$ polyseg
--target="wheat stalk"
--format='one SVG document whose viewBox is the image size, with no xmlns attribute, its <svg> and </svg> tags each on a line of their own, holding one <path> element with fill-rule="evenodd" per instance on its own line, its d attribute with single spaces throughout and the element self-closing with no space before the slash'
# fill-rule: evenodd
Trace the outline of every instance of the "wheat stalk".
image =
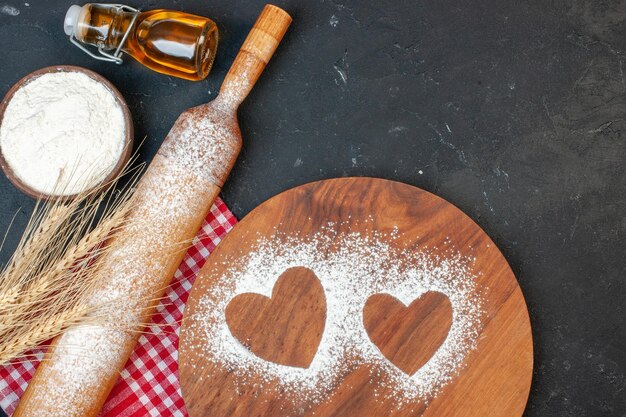
<svg viewBox="0 0 626 417">
<path fill-rule="evenodd" d="M 0 312 L 1 312 L 5 309 L 11 305 L 17 300 L 18 296 L 18 290 L 15 288 L 10 288 L 6 289 L 2 292 L 0 292 Z"/>
<path fill-rule="evenodd" d="M 110 217 L 101 221 L 96 228 L 82 237 L 77 243 L 69 247 L 63 257 L 46 273 L 46 277 L 35 282 L 25 291 L 23 296 L 19 297 L 19 301 L 23 303 L 31 303 L 42 297 L 52 289 L 54 290 L 55 284 L 66 279 L 68 275 L 77 275 L 77 272 L 73 271 L 77 264 L 82 265 L 93 261 L 102 251 L 98 249 L 98 245 L 112 237 L 112 236 L 121 226 L 130 206 L 126 205 L 116 212 Z"/>
<path fill-rule="evenodd" d="M 86 316 L 88 309 L 85 305 L 76 305 L 71 308 L 46 318 L 42 317 L 40 321 L 29 325 L 17 332 L 14 333 L 0 343 L 0 364 L 15 358 L 23 352 L 36 346 L 43 341 L 50 339 L 69 327 L 81 322 Z"/>
<path fill-rule="evenodd" d="M 14 280 L 13 285 L 16 285 L 23 281 L 28 275 L 22 273 L 25 271 L 34 268 L 33 259 L 39 259 L 44 254 L 46 247 L 39 243 L 44 239 L 49 239 L 53 236 L 60 234 L 56 232 L 67 222 L 75 208 L 75 204 L 53 204 L 47 207 L 38 202 L 24 233 L 24 237 L 20 242 L 4 274 L 5 278 Z M 22 274 L 14 273 L 21 270 Z"/>
<path fill-rule="evenodd" d="M 66 222 L 74 207 L 70 204 L 55 204 L 46 210 L 44 209 L 41 220 L 37 222 L 38 224 L 36 228 L 23 243 L 18 249 L 22 253 L 32 253 L 38 249 L 42 249 L 36 247 L 38 241 L 42 238 L 49 237 L 53 231 L 59 228 L 62 224 Z M 17 267 L 24 258 L 20 256 L 21 257 L 16 258 Z"/>
<path fill-rule="evenodd" d="M 12 360 L 19 361 L 29 356 L 25 352 L 58 335 L 70 326 L 90 322 L 105 321 L 95 310 L 89 299 L 101 278 L 99 274 L 100 260 L 110 247 L 107 243 L 124 225 L 128 213 L 132 208 L 132 188 L 138 178 L 141 167 L 125 172 L 131 177 L 127 185 L 118 192 L 114 192 L 118 179 L 82 194 L 69 201 L 38 202 L 14 254 L 0 274 L 0 363 Z"/>
</svg>

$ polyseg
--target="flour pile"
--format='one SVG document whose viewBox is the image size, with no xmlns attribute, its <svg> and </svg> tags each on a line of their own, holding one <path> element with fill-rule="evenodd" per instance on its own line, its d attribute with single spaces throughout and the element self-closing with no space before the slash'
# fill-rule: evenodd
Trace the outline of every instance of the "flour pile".
<svg viewBox="0 0 626 417">
<path fill-rule="evenodd" d="M 103 181 L 116 165 L 122 154 L 125 143 L 125 124 L 123 112 L 113 93 L 101 83 L 80 72 L 54 72 L 41 75 L 28 82 L 16 91 L 7 106 L 0 125 L 0 148 L 7 163 L 13 172 L 24 184 L 38 192 L 59 195 L 72 195 L 94 186 Z"/>
</svg>

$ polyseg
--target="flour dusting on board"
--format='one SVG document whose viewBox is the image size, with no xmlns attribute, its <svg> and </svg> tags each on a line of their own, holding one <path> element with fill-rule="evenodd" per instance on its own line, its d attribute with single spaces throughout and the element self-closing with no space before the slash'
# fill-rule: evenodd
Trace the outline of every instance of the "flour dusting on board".
<svg viewBox="0 0 626 417">
<path fill-rule="evenodd" d="M 251 253 L 240 259 L 227 259 L 232 266 L 218 280 L 218 284 L 199 300 L 198 309 L 190 318 L 189 330 L 200 345 L 191 347 L 226 372 L 233 373 L 241 388 L 249 387 L 280 390 L 279 394 L 300 404 L 303 399 L 315 403 L 322 401 L 339 381 L 357 366 L 366 364 L 385 386 L 380 392 L 390 392 L 400 405 L 419 400 L 429 401 L 462 370 L 466 355 L 476 348 L 482 314 L 482 296 L 476 288 L 476 275 L 472 269 L 473 258 L 463 257 L 451 247 L 442 258 L 425 249 L 401 248 L 397 243 L 397 233 L 387 234 L 377 233 L 370 237 L 355 233 L 337 234 L 331 226 L 306 239 L 277 235 L 270 239 L 260 239 Z M 253 354 L 232 335 L 225 318 L 226 307 L 235 296 L 244 293 L 258 293 L 269 297 L 278 278 L 286 269 L 305 266 L 314 272 L 324 288 L 327 305 L 326 326 L 317 352 L 308 369 L 297 368 L 266 361 Z M 436 291 L 447 295 L 453 307 L 453 322 L 445 341 L 426 364 L 410 377 L 387 360 L 369 338 L 363 323 L 363 308 L 370 295 L 382 293 L 390 294 L 407 305 L 428 291 Z"/>
</svg>

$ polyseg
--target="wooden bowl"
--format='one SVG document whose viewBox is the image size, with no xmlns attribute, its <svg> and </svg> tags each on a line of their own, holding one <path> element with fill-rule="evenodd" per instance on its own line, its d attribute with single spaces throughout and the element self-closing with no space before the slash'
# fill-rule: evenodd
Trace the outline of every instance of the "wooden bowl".
<svg viewBox="0 0 626 417">
<path fill-rule="evenodd" d="M 61 65 L 47 67 L 37 70 L 27 75 L 18 81 L 7 93 L 0 104 L 0 126 L 1 124 L 7 107 L 14 95 L 20 88 L 40 76 L 48 73 L 67 72 L 77 72 L 82 73 L 106 87 L 114 96 L 116 101 L 122 110 L 124 121 L 125 134 L 123 151 L 116 165 L 103 181 L 95 185 L 92 189 L 97 187 L 102 184 L 109 182 L 118 176 L 122 171 L 128 162 L 132 152 L 134 135 L 132 119 L 129 108 L 123 97 L 116 87 L 106 79 L 93 71 L 81 67 L 68 65 Z M 32 188 L 23 182 L 13 171 L 4 157 L 0 147 L 0 166 L 10 181 L 19 189 L 26 194 L 34 198 L 48 200 L 71 199 L 77 195 L 58 195 L 43 193 Z"/>
</svg>

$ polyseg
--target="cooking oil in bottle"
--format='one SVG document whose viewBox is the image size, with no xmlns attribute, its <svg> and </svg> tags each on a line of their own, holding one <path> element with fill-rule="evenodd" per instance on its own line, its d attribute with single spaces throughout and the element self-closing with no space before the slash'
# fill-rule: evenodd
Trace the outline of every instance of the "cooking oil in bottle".
<svg viewBox="0 0 626 417">
<path fill-rule="evenodd" d="M 96 4 L 92 3 L 82 6 L 72 5 L 67 13 L 64 25 L 66 33 L 74 43 L 94 58 L 119 63 L 123 52 L 128 54 L 144 65 L 158 72 L 191 80 L 202 80 L 209 74 L 215 55 L 218 41 L 218 30 L 216 25 L 211 19 L 182 12 L 162 9 L 142 12 L 123 5 L 111 4 Z M 92 52 L 82 44 L 92 45 L 98 48 L 98 54 Z"/>
</svg>

